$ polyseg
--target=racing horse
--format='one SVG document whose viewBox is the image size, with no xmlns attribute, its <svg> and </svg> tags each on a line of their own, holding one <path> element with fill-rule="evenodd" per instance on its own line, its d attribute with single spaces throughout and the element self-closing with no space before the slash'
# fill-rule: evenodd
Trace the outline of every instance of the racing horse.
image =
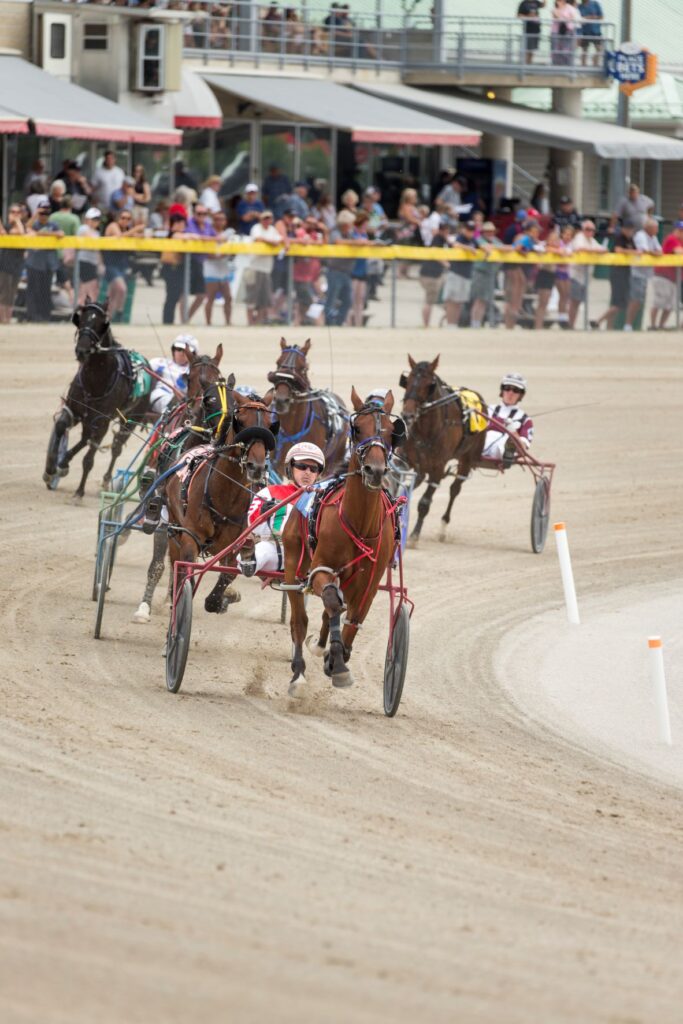
<svg viewBox="0 0 683 1024">
<path fill-rule="evenodd" d="M 264 486 L 268 479 L 268 455 L 275 447 L 276 422 L 269 427 L 271 416 L 267 403 L 254 401 L 234 390 L 230 393 L 233 412 L 221 418 L 213 444 L 187 453 L 185 471 L 174 474 L 167 480 L 166 495 L 169 512 L 169 546 L 172 567 L 178 561 L 194 562 L 200 553 L 216 554 L 232 543 L 245 528 L 248 508 L 253 496 L 252 486 Z M 218 613 L 226 610 L 229 601 L 224 598 L 224 590 L 235 579 L 233 574 L 220 573 L 218 581 L 205 600 L 205 610 Z M 224 565 L 235 565 L 236 554 L 232 553 L 220 562 Z"/>
<path fill-rule="evenodd" d="M 308 511 L 308 521 L 297 505 L 297 514 L 290 515 L 283 533 L 285 583 L 292 585 L 307 575 L 309 589 L 322 599 L 324 608 L 319 638 L 309 646 L 315 655 L 324 657 L 324 671 L 335 687 L 348 687 L 354 683 L 348 664 L 355 635 L 367 616 L 397 543 L 397 505 L 382 486 L 392 449 L 403 439 L 403 422 L 390 418 L 395 398 L 389 390 L 382 406 L 363 403 L 353 388 L 351 398 L 354 410 L 350 420 L 351 458 L 343 483 L 321 490 Z M 303 594 L 296 590 L 287 590 L 291 608 L 291 634 L 293 643 L 292 670 L 289 693 L 295 697 L 305 680 L 303 649 L 308 623 Z M 347 615 L 342 628 L 341 615 L 345 609 Z"/>
<path fill-rule="evenodd" d="M 483 417 L 477 415 L 477 407 L 485 412 L 486 405 L 481 395 L 468 389 L 453 389 L 436 374 L 440 356 L 431 361 L 417 362 L 408 354 L 410 372 L 401 376 L 399 384 L 405 388 L 402 411 L 407 430 L 404 455 L 411 468 L 417 473 L 415 488 L 427 479 L 427 486 L 418 504 L 418 517 L 409 539 L 409 546 L 416 546 L 435 491 L 443 478 L 448 475 L 447 467 L 452 460 L 457 461 L 457 471 L 451 487 L 448 505 L 443 517 L 440 539 L 444 539 L 453 504 L 461 489 L 463 482 L 467 480 L 482 454 L 487 423 Z"/>
<path fill-rule="evenodd" d="M 272 396 L 272 407 L 280 422 L 280 428 L 273 460 L 273 467 L 279 474 L 283 475 L 286 454 L 292 445 L 304 440 L 317 444 L 325 453 L 327 471 L 331 473 L 342 465 L 345 459 L 349 417 L 345 404 L 340 398 L 329 390 L 313 389 L 308 374 L 307 356 L 312 343 L 308 338 L 303 346 L 289 345 L 283 337 L 280 343 L 281 350 L 274 371 L 269 372 L 267 380 L 273 385 L 267 396 Z"/>
<path fill-rule="evenodd" d="M 226 389 L 234 387 L 234 377 L 230 377 L 228 383 L 223 380 L 219 367 L 223 354 L 223 346 L 219 344 L 213 357 L 188 352 L 189 362 L 187 397 L 183 402 L 171 405 L 150 441 L 150 446 L 162 439 L 151 476 L 143 478 L 141 492 L 147 492 L 155 476 L 161 476 L 188 451 L 210 439 L 219 424 L 218 418 L 225 404 Z M 163 574 L 168 546 L 167 524 L 161 521 L 154 533 L 152 558 L 148 567 L 146 584 L 142 599 L 131 620 L 139 625 L 151 622 L 151 611 L 154 592 Z M 169 591 L 172 591 L 172 576 L 169 583 Z"/>
<path fill-rule="evenodd" d="M 57 416 L 48 449 L 43 479 L 49 487 L 55 476 L 67 476 L 73 457 L 87 445 L 88 449 L 84 457 L 82 477 L 73 498 L 83 499 L 86 481 L 94 463 L 94 455 L 106 435 L 110 422 L 116 418 L 120 420 L 119 429 L 115 433 L 111 448 L 111 459 L 101 484 L 106 489 L 111 483 L 113 468 L 136 423 L 143 422 L 150 410 L 149 397 L 151 378 L 145 371 L 150 364 L 136 353 L 131 353 L 113 339 L 107 301 L 101 305 L 93 301 L 76 309 L 71 320 L 77 329 L 75 353 L 80 366 L 70 385 L 63 407 Z M 70 449 L 63 453 L 67 431 L 78 423 L 82 424 L 82 438 Z"/>
</svg>

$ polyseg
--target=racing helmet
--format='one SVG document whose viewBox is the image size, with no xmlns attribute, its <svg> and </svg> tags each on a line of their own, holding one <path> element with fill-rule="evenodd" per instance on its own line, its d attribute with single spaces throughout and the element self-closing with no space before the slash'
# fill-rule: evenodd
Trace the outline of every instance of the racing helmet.
<svg viewBox="0 0 683 1024">
<path fill-rule="evenodd" d="M 365 398 L 364 405 L 367 406 L 376 405 L 380 407 L 383 406 L 390 389 L 386 388 L 376 388 Z"/>
<path fill-rule="evenodd" d="M 310 459 L 315 462 L 320 466 L 321 472 L 325 469 L 325 457 L 323 451 L 316 445 L 310 442 L 303 441 L 293 445 L 289 450 L 285 458 L 285 467 L 288 476 L 291 476 L 291 464 L 294 460 L 305 459 Z"/>
<path fill-rule="evenodd" d="M 171 346 L 171 349 L 180 349 L 189 350 L 196 354 L 198 351 L 198 342 L 196 338 L 190 334 L 183 333 L 176 336 Z"/>
<path fill-rule="evenodd" d="M 527 385 L 527 381 L 521 374 L 512 372 L 514 373 L 508 373 L 501 379 L 500 386 L 501 391 L 505 387 L 510 387 L 519 389 L 524 394 L 526 393 Z"/>
</svg>

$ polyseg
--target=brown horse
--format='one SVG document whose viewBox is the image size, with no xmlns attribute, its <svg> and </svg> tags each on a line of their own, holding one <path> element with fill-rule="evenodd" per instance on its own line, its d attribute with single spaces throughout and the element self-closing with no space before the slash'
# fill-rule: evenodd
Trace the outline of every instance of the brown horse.
<svg viewBox="0 0 683 1024">
<path fill-rule="evenodd" d="M 222 403 L 218 385 L 225 385 L 219 367 L 224 352 L 220 343 L 213 357 L 207 355 L 199 356 L 188 350 L 189 364 L 186 400 L 169 407 L 158 429 L 158 435 L 150 438 L 150 446 L 164 437 L 157 449 L 154 468 L 150 467 L 141 480 L 141 493 L 146 492 L 157 475 L 162 475 L 189 450 L 209 440 L 218 426 Z M 152 558 L 148 567 L 146 584 L 142 599 L 132 617 L 132 621 L 138 624 L 150 623 L 153 595 L 163 574 L 168 544 L 167 524 L 160 521 L 154 533 Z M 165 500 L 165 482 L 161 482 L 156 493 L 161 500 Z M 168 590 L 172 591 L 172 575 Z"/>
<path fill-rule="evenodd" d="M 408 354 L 410 372 L 401 376 L 400 385 L 405 388 L 402 413 L 407 429 L 407 435 L 403 451 L 407 461 L 417 474 L 415 488 L 427 478 L 427 487 L 418 504 L 418 518 L 409 540 L 409 546 L 416 546 L 435 491 L 447 472 L 448 462 L 457 461 L 457 473 L 451 486 L 449 502 L 442 520 L 441 540 L 449 523 L 453 503 L 481 456 L 485 437 L 485 429 L 474 433 L 470 429 L 471 413 L 459 390 L 455 390 L 441 380 L 436 373 L 439 355 L 431 362 L 417 362 Z M 486 405 L 482 396 L 475 392 L 467 392 L 476 396 L 485 412 Z"/>
<path fill-rule="evenodd" d="M 268 475 L 267 455 L 275 448 L 275 437 L 268 425 L 272 417 L 266 403 L 252 401 L 233 390 L 231 396 L 234 408 L 218 427 L 214 444 L 199 457 L 197 465 L 189 468 L 189 480 L 183 483 L 177 473 L 170 478 L 166 490 L 169 513 L 169 545 L 172 566 L 178 561 L 195 561 L 200 553 L 216 554 L 235 540 L 245 527 L 247 511 L 253 495 L 251 485 L 262 486 L 267 483 Z M 205 600 L 205 610 L 219 613 L 227 608 L 228 602 L 224 597 L 225 588 L 236 577 L 220 572 L 218 582 Z M 236 554 L 232 554 L 221 562 L 225 565 L 235 565 Z"/>
<path fill-rule="evenodd" d="M 281 351 L 276 364 L 276 369 L 268 374 L 268 380 L 273 386 L 267 397 L 272 395 L 272 407 L 281 422 L 272 466 L 279 474 L 283 474 L 286 454 L 292 445 L 305 440 L 316 444 L 325 452 L 327 472 L 331 473 L 342 465 L 345 459 L 349 417 L 344 403 L 338 396 L 327 390 L 313 389 L 309 380 L 307 357 L 311 344 L 309 338 L 302 347 L 288 345 L 285 339 L 281 338 L 280 345 Z"/>
<path fill-rule="evenodd" d="M 324 670 L 338 688 L 352 685 L 353 679 L 347 665 L 356 633 L 366 617 L 396 546 L 395 504 L 382 487 L 393 443 L 403 434 L 389 418 L 395 399 L 389 391 L 383 405 L 364 405 L 354 388 L 351 395 L 355 412 L 351 418 L 352 454 L 344 484 L 323 492 L 311 515 L 315 517 L 315 551 L 311 554 L 308 542 L 308 522 L 300 512 L 290 515 L 283 533 L 285 560 L 285 582 L 290 585 L 307 576 L 310 590 L 323 600 L 324 609 L 320 636 L 311 648 L 317 656 L 325 655 Z M 296 695 L 301 683 L 305 683 L 303 649 L 308 623 L 302 592 L 288 591 L 291 607 L 291 633 L 293 644 L 291 695 Z M 346 609 L 345 625 L 341 627 L 341 614 Z M 324 653 L 329 636 L 329 651 Z"/>
</svg>

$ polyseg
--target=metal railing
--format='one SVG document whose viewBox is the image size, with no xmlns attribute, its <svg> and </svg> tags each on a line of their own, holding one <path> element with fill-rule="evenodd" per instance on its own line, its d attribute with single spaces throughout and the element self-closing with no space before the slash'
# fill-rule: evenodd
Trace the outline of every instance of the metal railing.
<svg viewBox="0 0 683 1024">
<path fill-rule="evenodd" d="M 600 22 L 598 36 L 592 34 L 596 22 L 579 27 L 577 32 L 560 33 L 560 23 L 542 19 L 535 34 L 521 18 L 443 17 L 438 25 L 431 16 L 404 16 L 379 13 L 354 13 L 353 18 L 331 13 L 329 8 L 307 7 L 288 18 L 275 6 L 252 4 L 246 17 L 242 6 L 204 2 L 201 10 L 196 3 L 193 18 L 184 22 L 184 56 L 200 56 L 209 59 L 282 65 L 337 66 L 442 70 L 463 78 L 470 72 L 512 72 L 520 77 L 552 74 L 567 77 L 603 75 L 603 53 L 615 45 L 616 29 L 614 23 Z"/>
</svg>

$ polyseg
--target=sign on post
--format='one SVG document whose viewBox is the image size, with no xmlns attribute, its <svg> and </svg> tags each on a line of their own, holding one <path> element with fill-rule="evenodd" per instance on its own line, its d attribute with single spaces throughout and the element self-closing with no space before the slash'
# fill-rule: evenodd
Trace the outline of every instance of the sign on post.
<svg viewBox="0 0 683 1024">
<path fill-rule="evenodd" d="M 648 50 L 638 44 L 625 42 L 621 44 L 618 50 L 605 52 L 605 70 L 606 76 L 619 82 L 621 91 L 627 95 L 631 95 L 635 90 L 655 84 L 657 77 L 657 57 Z"/>
</svg>

